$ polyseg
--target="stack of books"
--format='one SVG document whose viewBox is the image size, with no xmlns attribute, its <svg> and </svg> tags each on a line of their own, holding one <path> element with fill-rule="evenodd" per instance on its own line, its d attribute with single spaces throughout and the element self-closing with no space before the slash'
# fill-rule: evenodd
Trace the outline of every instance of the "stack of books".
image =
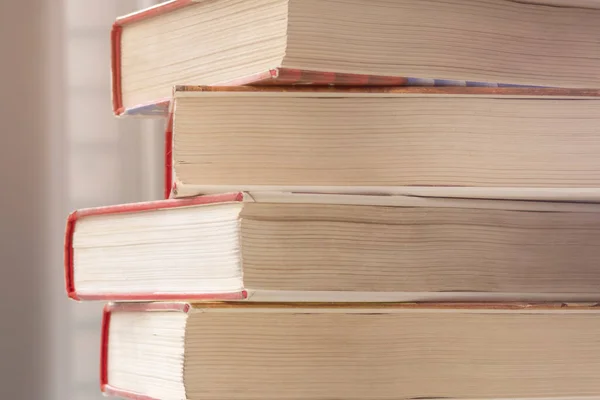
<svg viewBox="0 0 600 400">
<path fill-rule="evenodd" d="M 562 398 L 600 398 L 600 164 L 600 89 L 600 8 L 593 1 L 539 0 L 175 0 L 117 19 L 112 32 L 113 109 L 118 116 L 162 116 L 166 122 L 165 200 L 80 210 L 68 216 L 65 247 L 66 290 L 72 299 L 107 301 L 103 325 L 101 387 L 104 393 L 130 399 L 191 400 L 343 400 Z"/>
</svg>

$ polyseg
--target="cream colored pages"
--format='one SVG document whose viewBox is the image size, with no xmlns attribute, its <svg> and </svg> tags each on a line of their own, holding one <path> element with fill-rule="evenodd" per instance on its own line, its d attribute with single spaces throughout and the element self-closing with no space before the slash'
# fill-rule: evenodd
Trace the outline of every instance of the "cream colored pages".
<svg viewBox="0 0 600 400">
<path fill-rule="evenodd" d="M 265 72 L 280 65 L 285 49 L 287 22 L 287 0 L 219 0 L 215 1 L 199 1 L 193 5 L 155 17 L 126 25 L 123 30 L 121 44 L 121 74 L 123 102 L 126 109 L 159 100 L 166 100 L 172 96 L 172 87 L 177 84 L 214 84 L 244 77 L 248 75 Z"/>
<path fill-rule="evenodd" d="M 600 362 L 597 333 L 600 328 L 598 312 L 497 311 L 427 310 L 379 310 L 369 308 L 355 311 L 320 309 L 245 309 L 205 310 L 191 314 L 187 327 L 184 375 L 187 397 L 191 400 L 209 400 L 307 399 L 388 400 L 430 398 L 473 399 L 523 398 L 600 398 L 600 382 L 597 378 Z"/>
<path fill-rule="evenodd" d="M 239 203 L 221 203 L 149 211 L 88 216 L 78 220 L 73 235 L 73 254 L 74 284 L 80 296 L 99 295 L 122 298 L 131 295 L 140 295 L 144 298 L 165 297 L 173 294 L 222 293 L 238 292 L 243 289 L 242 268 L 240 263 L 239 224 L 238 217 L 243 205 Z"/>
<path fill-rule="evenodd" d="M 182 381 L 184 356 L 184 335 L 187 318 L 187 314 L 174 312 L 113 312 L 110 317 L 109 332 L 104 333 L 108 339 L 107 360 L 106 366 L 109 383 L 112 387 L 135 393 L 152 394 L 155 399 L 185 399 L 185 389 Z"/>
<path fill-rule="evenodd" d="M 363 195 L 390 196 L 421 198 L 447 198 L 470 199 L 512 200 L 534 200 L 556 202 L 600 202 L 600 188 L 547 188 L 487 187 L 483 188 L 467 187 L 446 187 L 442 186 L 432 187 L 407 186 L 393 187 L 370 186 L 272 186 L 232 185 L 191 185 L 179 183 L 179 187 L 172 193 L 176 197 L 187 197 L 202 194 L 215 194 L 245 190 L 255 194 L 262 192 L 273 193 L 281 192 L 288 193 L 309 193 Z"/>
<path fill-rule="evenodd" d="M 525 188 L 524 193 L 548 197 L 553 188 L 565 191 L 556 195 L 565 199 L 569 192 L 575 201 L 579 189 L 584 189 L 584 200 L 597 196 L 600 185 L 600 135 L 596 132 L 600 119 L 600 100 L 580 100 L 549 98 L 532 99 L 465 97 L 364 95 L 338 92 L 336 97 L 322 97 L 320 93 L 211 93 L 177 97 L 174 126 L 174 168 L 178 196 L 222 189 L 277 190 L 309 191 L 316 188 L 337 191 L 398 193 L 403 191 L 420 193 L 419 187 L 435 187 L 434 195 L 456 197 L 461 193 L 470 194 L 468 188 L 478 188 L 475 197 L 492 197 L 483 189 L 492 187 L 499 198 L 507 188 L 507 197 L 518 198 L 517 188 Z"/>
<path fill-rule="evenodd" d="M 290 68 L 303 68 L 324 71 L 477 81 L 565 87 L 600 87 L 598 64 L 600 60 L 600 45 L 593 38 L 600 37 L 600 12 L 597 1 L 563 1 L 461 0 L 436 1 L 428 0 L 342 0 L 333 2 L 318 0 L 289 0 L 288 42 L 282 66 Z"/>
<path fill-rule="evenodd" d="M 597 199 L 591 195 L 593 189 L 587 192 L 590 196 L 581 202 L 564 200 L 559 200 L 562 190 L 547 191 L 541 201 L 534 200 L 530 197 L 525 199 L 510 199 L 511 192 L 507 190 L 507 197 L 502 197 L 502 191 L 489 190 L 494 196 L 484 197 L 487 188 L 479 191 L 480 195 L 472 198 L 455 195 L 446 197 L 438 195 L 434 197 L 435 191 L 426 191 L 420 195 L 416 194 L 393 194 L 368 195 L 358 194 L 306 193 L 298 192 L 264 191 L 248 192 L 244 193 L 244 201 L 250 203 L 268 203 L 287 204 L 359 206 L 398 207 L 462 208 L 469 209 L 478 209 L 549 212 L 572 212 L 595 213 L 600 212 L 600 198 Z M 578 193 L 574 189 L 568 197 L 578 199 Z M 514 188 L 512 193 L 516 194 L 521 191 Z"/>
<path fill-rule="evenodd" d="M 346 204 L 247 203 L 241 213 L 241 246 L 245 288 L 258 291 L 377 292 L 420 293 L 443 292 L 456 294 L 472 292 L 497 294 L 518 293 L 530 300 L 541 294 L 551 294 L 562 300 L 573 295 L 594 294 L 600 285 L 600 272 L 596 266 L 600 257 L 600 213 L 596 204 L 562 205 L 541 203 L 541 210 L 534 211 L 535 202 L 523 202 L 530 210 L 502 209 L 502 202 L 494 206 L 491 200 L 487 208 L 476 208 L 478 200 L 471 209 L 468 200 L 463 200 L 463 206 L 377 206 Z M 513 207 L 519 202 L 505 202 Z M 581 207 L 587 211 L 576 211 L 576 207 Z"/>
</svg>

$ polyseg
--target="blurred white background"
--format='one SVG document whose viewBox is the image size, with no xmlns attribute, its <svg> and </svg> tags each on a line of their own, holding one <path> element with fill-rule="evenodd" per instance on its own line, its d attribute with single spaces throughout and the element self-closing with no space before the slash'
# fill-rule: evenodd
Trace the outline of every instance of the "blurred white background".
<svg viewBox="0 0 600 400">
<path fill-rule="evenodd" d="M 25 400 L 91 400 L 103 398 L 99 391 L 99 367 L 101 303 L 77 303 L 67 300 L 64 288 L 62 264 L 63 232 L 67 214 L 73 209 L 127 202 L 158 199 L 162 197 L 164 120 L 117 119 L 112 115 L 110 95 L 110 30 L 115 17 L 157 3 L 151 0 L 1 0 L 0 5 L 0 85 L 2 91 L 0 110 L 3 123 L 0 170 L 3 186 L 0 192 L 0 255 L 2 274 L 0 295 L 2 300 L 0 382 L 0 399 Z"/>
<path fill-rule="evenodd" d="M 115 17 L 155 4 L 153 0 L 67 0 L 64 5 L 66 46 L 65 51 L 67 124 L 66 128 L 68 147 L 68 204 L 71 209 L 118 203 L 157 199 L 162 196 L 163 134 L 163 121 L 144 121 L 137 119 L 117 119 L 112 115 L 110 92 L 110 30 Z M 70 302 L 68 306 L 69 314 L 68 329 L 72 338 L 68 342 L 69 360 L 65 362 L 72 374 L 68 384 L 71 389 L 66 398 L 75 400 L 102 399 L 98 389 L 98 377 L 101 305 L 86 303 L 75 304 Z"/>
</svg>

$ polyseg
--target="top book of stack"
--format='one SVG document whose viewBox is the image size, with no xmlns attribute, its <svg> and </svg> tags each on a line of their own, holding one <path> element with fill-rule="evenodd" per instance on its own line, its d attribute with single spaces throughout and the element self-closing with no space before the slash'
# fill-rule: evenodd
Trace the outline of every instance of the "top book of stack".
<svg viewBox="0 0 600 400">
<path fill-rule="evenodd" d="M 299 84 L 369 86 L 434 85 L 497 86 L 497 81 L 509 85 L 600 88 L 600 3 L 592 0 L 334 0 L 175 0 L 120 18 L 114 25 L 112 35 L 113 106 L 115 114 L 164 114 L 174 85 L 198 85 Z"/>
</svg>

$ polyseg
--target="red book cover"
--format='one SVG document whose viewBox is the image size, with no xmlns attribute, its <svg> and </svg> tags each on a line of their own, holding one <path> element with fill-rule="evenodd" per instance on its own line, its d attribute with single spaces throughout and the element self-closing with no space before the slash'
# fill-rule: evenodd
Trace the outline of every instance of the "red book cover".
<svg viewBox="0 0 600 400">
<path fill-rule="evenodd" d="M 164 161 L 165 165 L 164 176 L 164 198 L 169 200 L 174 183 L 173 176 L 173 110 L 171 109 L 168 116 L 167 121 L 165 132 L 165 143 L 164 147 L 165 151 L 165 157 Z"/>
<path fill-rule="evenodd" d="M 111 315 L 113 311 L 126 311 L 130 312 L 149 311 L 164 311 L 183 312 L 187 313 L 190 309 L 190 305 L 186 303 L 140 303 L 120 304 L 110 303 L 105 306 L 103 312 L 101 332 L 100 374 L 100 386 L 101 390 L 105 395 L 134 400 L 159 400 L 137 393 L 132 392 L 124 389 L 111 386 L 109 381 L 108 366 L 108 358 L 109 352 L 108 348 L 110 327 Z"/>
<path fill-rule="evenodd" d="M 243 291 L 232 293 L 213 294 L 199 293 L 186 293 L 178 294 L 156 293 L 126 294 L 108 294 L 98 295 L 88 293 L 84 294 L 78 293 L 75 283 L 74 274 L 74 259 L 73 238 L 77 221 L 88 216 L 140 212 L 161 209 L 166 209 L 227 202 L 243 202 L 243 193 L 231 193 L 229 194 L 202 196 L 190 198 L 166 200 L 110 206 L 78 210 L 70 214 L 67 220 L 64 245 L 64 268 L 66 291 L 70 298 L 76 300 L 119 300 L 123 301 L 152 300 L 241 300 L 247 298 L 247 293 Z"/>
</svg>

